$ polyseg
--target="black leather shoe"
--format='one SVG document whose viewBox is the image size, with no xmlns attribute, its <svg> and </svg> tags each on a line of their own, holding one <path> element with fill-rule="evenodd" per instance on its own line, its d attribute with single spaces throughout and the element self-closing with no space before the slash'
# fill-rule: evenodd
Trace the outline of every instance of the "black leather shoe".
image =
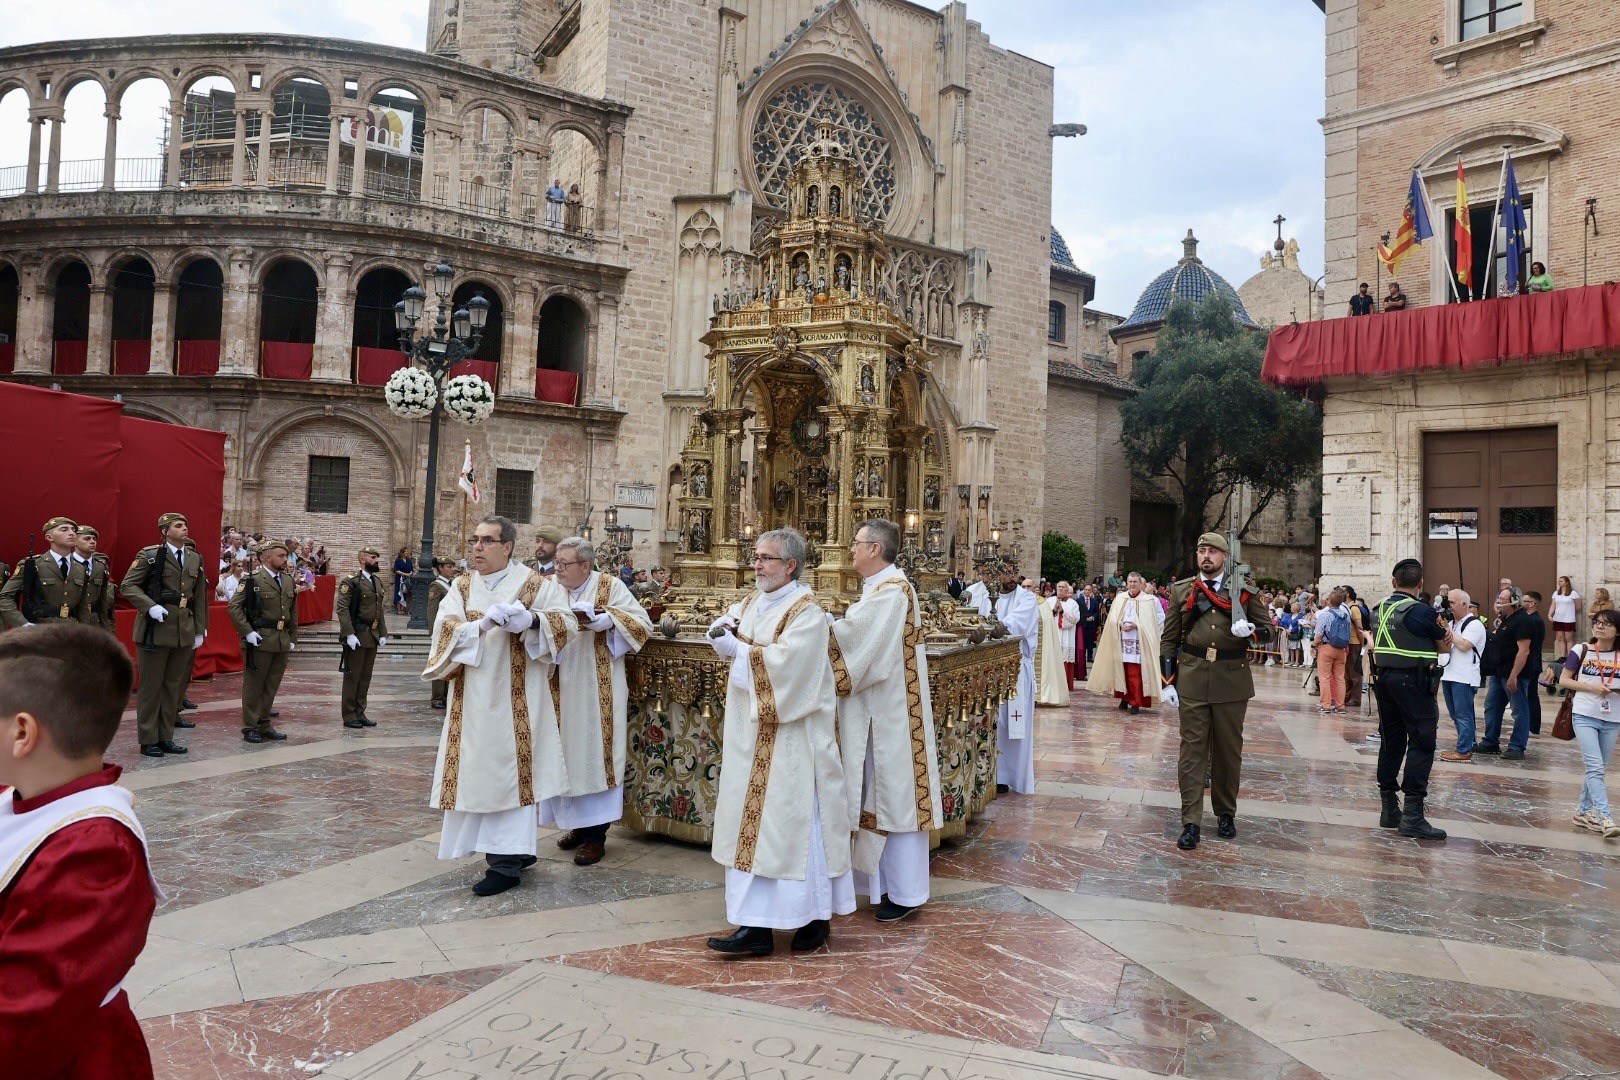
<svg viewBox="0 0 1620 1080">
<path fill-rule="evenodd" d="M 1222 815 L 1218 817 L 1217 835 L 1222 838 L 1228 839 L 1235 838 L 1237 834 L 1233 817 L 1232 815 Z"/>
<path fill-rule="evenodd" d="M 771 954 L 774 950 L 774 937 L 771 929 L 763 927 L 741 927 L 727 937 L 712 937 L 707 940 L 707 946 L 712 950 L 726 954 L 762 956 Z"/>
<path fill-rule="evenodd" d="M 197 703 L 193 702 L 188 698 L 184 698 L 180 710 L 194 710 L 198 709 Z"/>
<path fill-rule="evenodd" d="M 876 920 L 881 923 L 891 923 L 900 921 L 914 913 L 918 908 L 896 904 L 885 897 L 878 906 L 876 913 Z"/>
<path fill-rule="evenodd" d="M 430 708 L 438 710 L 444 710 L 446 707 L 446 702 L 434 701 L 430 703 Z"/>
<path fill-rule="evenodd" d="M 177 729 L 191 729 L 196 727 L 195 722 L 182 718 L 178 718 L 175 725 Z"/>
<path fill-rule="evenodd" d="M 365 726 L 360 720 L 347 720 L 342 723 L 347 728 L 361 728 Z"/>
<path fill-rule="evenodd" d="M 158 744 L 165 754 L 184 754 L 188 753 L 188 748 L 179 745 L 171 741 L 163 741 Z"/>
<path fill-rule="evenodd" d="M 160 744 L 149 744 L 140 746 L 140 754 L 143 756 L 160 758 L 164 756 L 164 752 Z"/>
<path fill-rule="evenodd" d="M 1182 850 L 1193 850 L 1198 846 L 1201 835 L 1200 826 L 1195 824 L 1186 824 L 1177 842 L 1177 847 Z"/>
<path fill-rule="evenodd" d="M 272 709 L 268 714 L 270 718 L 275 718 L 280 716 L 279 710 Z"/>
<path fill-rule="evenodd" d="M 479 896 L 493 896 L 514 887 L 520 883 L 520 877 L 503 874 L 491 869 L 486 872 L 483 879 L 473 887 L 474 893 Z"/>
<path fill-rule="evenodd" d="M 826 943 L 830 935 L 830 920 L 814 920 L 797 930 L 793 935 L 791 946 L 794 951 L 809 951 L 820 947 Z"/>
<path fill-rule="evenodd" d="M 262 733 L 256 730 L 248 730 L 243 733 L 243 741 L 249 743 L 258 744 L 264 742 L 264 737 Z"/>
<path fill-rule="evenodd" d="M 1117 706 L 1119 710 L 1123 711 L 1129 708 L 1129 705 L 1127 701 L 1122 698 Z"/>
<path fill-rule="evenodd" d="M 262 733 L 264 739 L 272 741 L 283 741 L 287 738 L 286 734 L 272 728 Z"/>
<path fill-rule="evenodd" d="M 377 726 L 376 722 L 370 719 L 369 717 L 362 715 L 359 719 L 360 726 L 365 727 L 373 727 Z"/>
<path fill-rule="evenodd" d="M 1129 715 L 1140 715 L 1140 707 L 1133 705 L 1129 705 L 1128 709 Z"/>
<path fill-rule="evenodd" d="M 1493 745 L 1477 744 L 1472 752 L 1476 754 L 1493 755 L 1500 755 L 1502 752 L 1499 745 Z"/>
<path fill-rule="evenodd" d="M 1010 792 L 1011 790 L 1009 785 L 1002 783 L 998 783 L 996 786 L 996 792 L 999 794 L 1005 794 Z"/>
<path fill-rule="evenodd" d="M 1509 748 L 1501 753 L 1502 760 L 1522 760 L 1525 756 L 1525 751 L 1517 749 Z"/>
</svg>

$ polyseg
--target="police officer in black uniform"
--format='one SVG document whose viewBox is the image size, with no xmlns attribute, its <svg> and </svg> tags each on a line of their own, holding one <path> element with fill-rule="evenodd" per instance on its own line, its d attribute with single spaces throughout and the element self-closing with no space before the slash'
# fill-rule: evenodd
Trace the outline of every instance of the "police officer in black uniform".
<svg viewBox="0 0 1620 1080">
<path fill-rule="evenodd" d="M 1382 801 L 1381 828 L 1397 828 L 1402 836 L 1443 841 L 1447 833 L 1430 825 L 1424 817 L 1424 805 L 1435 752 L 1438 716 L 1437 693 L 1440 682 L 1439 652 L 1451 650 L 1452 632 L 1441 624 L 1438 611 L 1417 598 L 1423 586 L 1423 567 L 1417 559 L 1404 559 L 1393 568 L 1392 594 L 1373 609 L 1370 647 L 1374 673 L 1374 695 L 1378 705 L 1381 741 L 1377 767 L 1377 779 Z M 1403 757 L 1405 761 L 1404 780 L 1400 779 Z M 1404 808 L 1398 793 L 1406 793 Z"/>
</svg>

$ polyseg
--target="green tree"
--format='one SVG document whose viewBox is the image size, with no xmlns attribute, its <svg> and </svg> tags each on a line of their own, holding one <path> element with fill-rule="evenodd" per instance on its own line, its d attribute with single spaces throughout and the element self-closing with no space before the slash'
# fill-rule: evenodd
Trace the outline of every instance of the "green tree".
<svg viewBox="0 0 1620 1080">
<path fill-rule="evenodd" d="M 1171 305 L 1153 351 L 1136 364 L 1133 376 L 1141 391 L 1122 404 L 1123 444 L 1129 464 L 1145 477 L 1167 480 L 1178 501 L 1178 570 L 1189 565 L 1197 537 L 1206 530 L 1226 532 L 1232 499 L 1240 483 L 1248 486 L 1252 501 L 1247 519 L 1239 523 L 1240 539 L 1266 507 L 1321 468 L 1322 421 L 1314 405 L 1261 380 L 1265 336 L 1236 322 L 1231 302 L 1213 293 L 1198 305 L 1182 299 Z"/>
<path fill-rule="evenodd" d="M 1084 581 L 1087 569 L 1087 556 L 1084 546 L 1063 534 L 1052 531 L 1043 533 L 1041 544 L 1041 576 L 1050 582 L 1067 581 L 1077 586 Z"/>
</svg>

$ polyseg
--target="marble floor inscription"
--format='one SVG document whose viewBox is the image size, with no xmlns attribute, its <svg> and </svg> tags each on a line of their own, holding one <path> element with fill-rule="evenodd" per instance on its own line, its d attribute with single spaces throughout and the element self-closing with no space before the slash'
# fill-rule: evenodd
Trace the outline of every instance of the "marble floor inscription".
<svg viewBox="0 0 1620 1080">
<path fill-rule="evenodd" d="M 370 711 L 377 729 L 344 730 L 336 711 L 340 677 L 324 663 L 296 657 L 279 701 L 287 743 L 255 746 L 240 742 L 237 675 L 192 685 L 200 705 L 186 758 L 137 757 L 132 719 L 113 751 L 149 832 L 154 869 L 169 893 L 128 987 L 162 1080 L 317 1076 L 406 1080 L 542 1077 L 548 1080 L 831 1080 L 1189 1077 L 1254 1080 L 1620 1077 L 1620 845 L 1570 827 L 1581 767 L 1574 745 L 1534 738 L 1524 762 L 1436 763 L 1428 814 L 1452 839 L 1421 844 L 1378 828 L 1369 716 L 1320 717 L 1294 676 L 1262 669 L 1248 719 L 1238 838 L 1176 851 L 1176 720 L 1163 709 L 1131 717 L 1088 695 L 1037 715 L 1037 794 L 1005 797 L 933 857 L 934 901 L 912 920 L 880 928 L 868 906 L 835 922 L 826 948 L 738 962 L 708 952 L 702 938 L 725 927 L 721 872 L 703 849 L 614 829 L 604 862 L 582 870 L 543 837 L 541 862 L 518 889 L 483 901 L 470 894 L 479 860 L 439 861 L 427 790 L 441 714 L 405 665 L 379 664 Z"/>
</svg>

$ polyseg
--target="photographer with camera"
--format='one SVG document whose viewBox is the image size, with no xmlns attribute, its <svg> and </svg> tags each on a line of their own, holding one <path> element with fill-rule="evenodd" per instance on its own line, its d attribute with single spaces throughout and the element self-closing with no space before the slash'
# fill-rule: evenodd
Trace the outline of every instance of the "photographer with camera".
<svg viewBox="0 0 1620 1080">
<path fill-rule="evenodd" d="M 208 605 L 212 593 L 200 555 L 186 544 L 190 532 L 185 515 L 167 512 L 157 520 L 162 541 L 139 551 L 121 583 L 122 594 L 137 612 L 133 636 L 138 645 L 137 721 L 142 756 L 154 757 L 189 752 L 172 741 L 196 649 L 202 645 L 208 627 Z"/>
<path fill-rule="evenodd" d="M 1376 776 L 1383 804 L 1379 824 L 1382 828 L 1397 828 L 1402 836 L 1442 841 L 1447 833 L 1428 824 L 1423 812 L 1436 746 L 1438 715 L 1437 694 L 1441 680 L 1440 652 L 1444 650 L 1448 658 L 1453 638 L 1434 607 L 1417 599 L 1423 584 L 1423 566 L 1417 559 L 1404 559 L 1395 565 L 1392 576 L 1393 593 L 1374 608 L 1372 651 L 1374 694 L 1379 709 L 1380 743 Z M 1406 793 L 1404 807 L 1398 794 Z"/>
</svg>

